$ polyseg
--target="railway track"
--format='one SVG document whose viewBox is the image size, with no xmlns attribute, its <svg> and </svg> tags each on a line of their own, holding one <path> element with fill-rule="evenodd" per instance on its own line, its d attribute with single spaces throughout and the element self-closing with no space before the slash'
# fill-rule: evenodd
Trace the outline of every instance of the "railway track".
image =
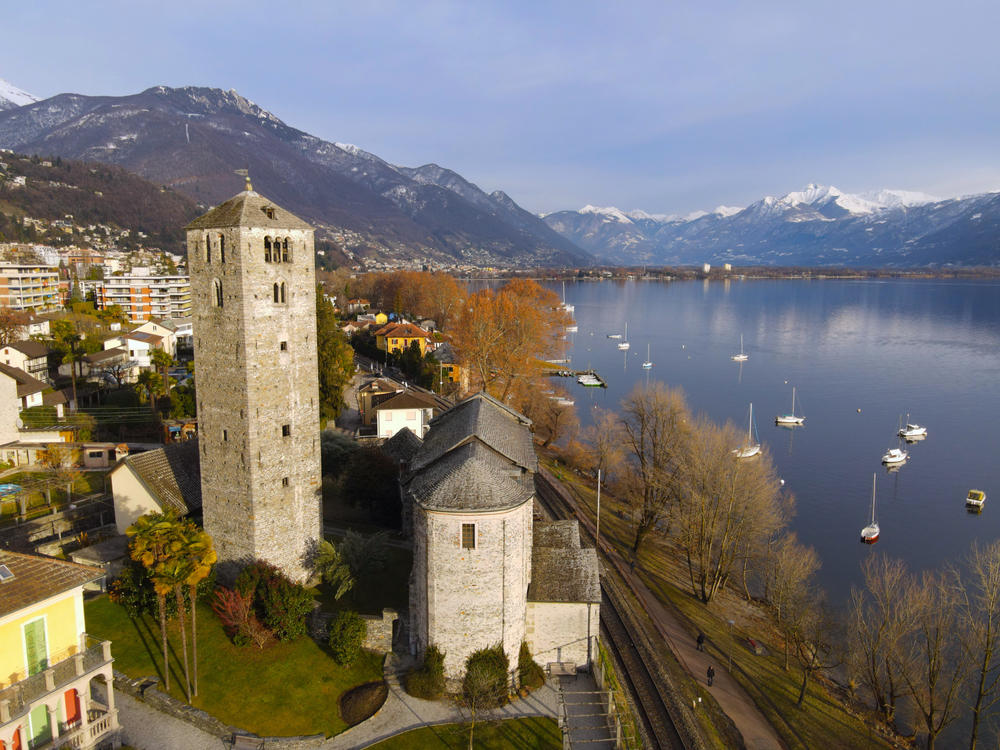
<svg viewBox="0 0 1000 750">
<path fill-rule="evenodd" d="M 644 644 L 627 617 L 620 610 L 621 596 L 614 590 L 613 584 L 604 579 L 602 583 L 601 622 L 602 632 L 606 635 L 605 642 L 616 657 L 622 668 L 618 671 L 620 680 L 638 714 L 648 741 L 653 747 L 668 750 L 685 750 L 686 746 L 672 718 L 668 702 L 659 687 L 658 681 L 648 666 L 654 656 Z M 536 494 L 542 506 L 553 519 L 577 518 L 576 513 L 544 475 L 536 477 Z M 583 519 L 578 519 L 586 532 L 592 537 L 592 531 Z"/>
</svg>

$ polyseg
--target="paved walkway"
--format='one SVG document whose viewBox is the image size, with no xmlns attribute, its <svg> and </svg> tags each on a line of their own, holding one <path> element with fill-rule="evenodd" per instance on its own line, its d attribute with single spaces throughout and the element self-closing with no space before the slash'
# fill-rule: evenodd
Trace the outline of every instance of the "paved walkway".
<svg viewBox="0 0 1000 750">
<path fill-rule="evenodd" d="M 122 728 L 122 739 L 125 744 L 140 750 L 163 750 L 171 748 L 183 748 L 187 750 L 222 750 L 230 746 L 218 737 L 202 730 L 187 722 L 164 713 L 121 691 L 116 691 L 115 700 L 119 713 L 119 723 Z"/>
<path fill-rule="evenodd" d="M 335 750 L 365 747 L 405 731 L 429 725 L 454 723 L 468 721 L 469 714 L 451 702 L 421 700 L 407 694 L 400 683 L 400 675 L 406 671 L 401 664 L 397 670 L 388 672 L 386 676 L 389 692 L 386 702 L 376 715 L 362 723 L 326 741 L 323 745 L 324 750 Z M 542 716 L 556 719 L 558 711 L 558 691 L 551 681 L 526 697 L 515 701 L 500 709 L 490 712 L 488 719 L 503 719 Z"/>
<path fill-rule="evenodd" d="M 575 676 L 555 678 L 562 694 L 566 712 L 566 734 L 568 735 L 570 747 L 583 747 L 587 750 L 615 750 L 615 743 L 607 722 L 606 705 L 599 694 L 593 675 L 589 673 L 579 673 Z"/>
</svg>

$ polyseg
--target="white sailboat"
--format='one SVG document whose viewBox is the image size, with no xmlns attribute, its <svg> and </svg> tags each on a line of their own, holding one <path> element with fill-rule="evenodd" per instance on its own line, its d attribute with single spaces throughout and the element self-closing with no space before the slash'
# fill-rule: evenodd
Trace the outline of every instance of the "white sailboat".
<svg viewBox="0 0 1000 750">
<path fill-rule="evenodd" d="M 653 367 L 653 363 L 650 357 L 650 345 L 651 344 L 647 343 L 647 355 L 646 360 L 642 364 L 642 369 L 650 369 Z"/>
<path fill-rule="evenodd" d="M 750 403 L 749 419 L 747 440 L 745 445 L 732 451 L 735 456 L 740 459 L 749 458 L 758 455 L 761 451 L 761 447 L 760 443 L 754 441 L 753 428 L 754 430 L 752 403 Z"/>
<path fill-rule="evenodd" d="M 617 344 L 617 348 L 620 350 L 627 350 L 630 348 L 630 344 L 628 340 L 628 324 L 626 320 L 625 327 L 624 340 Z"/>
<path fill-rule="evenodd" d="M 564 312 L 570 314 L 575 311 L 575 306 L 566 302 L 565 286 L 565 282 L 562 282 L 562 302 L 559 308 Z"/>
<path fill-rule="evenodd" d="M 873 472 L 873 485 L 871 507 L 871 520 L 869 524 L 861 530 L 861 542 L 868 544 L 873 544 L 879 540 L 880 528 L 876 520 L 875 503 L 875 492 L 876 476 Z"/>
<path fill-rule="evenodd" d="M 749 356 L 748 354 L 744 352 L 743 343 L 743 336 L 741 333 L 740 338 L 740 352 L 737 354 L 731 356 L 731 360 L 738 362 L 743 362 L 748 360 Z"/>
<path fill-rule="evenodd" d="M 796 390 L 793 385 L 792 396 L 792 404 L 790 413 L 776 416 L 775 421 L 777 425 L 789 426 L 802 425 L 804 422 L 804 416 L 795 416 L 795 402 Z"/>
</svg>

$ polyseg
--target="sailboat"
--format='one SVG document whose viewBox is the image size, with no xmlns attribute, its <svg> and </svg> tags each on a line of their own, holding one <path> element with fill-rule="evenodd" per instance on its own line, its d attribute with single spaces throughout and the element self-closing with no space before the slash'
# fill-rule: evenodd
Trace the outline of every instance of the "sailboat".
<svg viewBox="0 0 1000 750">
<path fill-rule="evenodd" d="M 790 426 L 802 425 L 804 422 L 804 416 L 795 416 L 795 402 L 796 390 L 793 385 L 792 396 L 792 405 L 790 413 L 776 416 L 775 421 L 777 425 Z"/>
<path fill-rule="evenodd" d="M 761 451 L 761 446 L 759 442 L 754 442 L 754 438 L 753 429 L 754 429 L 752 403 L 750 403 L 749 419 L 747 440 L 745 445 L 732 451 L 735 456 L 739 459 L 748 458 L 758 455 Z"/>
<path fill-rule="evenodd" d="M 573 313 L 575 310 L 575 306 L 566 302 L 565 286 L 565 282 L 562 282 L 562 302 L 559 309 L 566 313 Z"/>
<path fill-rule="evenodd" d="M 628 324 L 626 320 L 625 327 L 624 340 L 617 344 L 617 348 L 624 351 L 630 349 L 630 344 L 628 340 Z"/>
<path fill-rule="evenodd" d="M 876 476 L 873 472 L 873 485 L 871 507 L 871 522 L 861 530 L 861 542 L 868 544 L 873 544 L 879 540 L 880 528 L 876 520 L 875 505 L 875 490 Z"/>
<path fill-rule="evenodd" d="M 650 345 L 651 344 L 647 343 L 647 355 L 646 360 L 642 364 L 642 369 L 650 369 L 653 367 L 653 363 L 650 357 Z"/>
<path fill-rule="evenodd" d="M 740 338 L 740 352 L 737 354 L 731 356 L 731 360 L 738 362 L 743 362 L 748 360 L 749 355 L 744 352 L 743 343 L 743 336 L 741 333 Z"/>
</svg>

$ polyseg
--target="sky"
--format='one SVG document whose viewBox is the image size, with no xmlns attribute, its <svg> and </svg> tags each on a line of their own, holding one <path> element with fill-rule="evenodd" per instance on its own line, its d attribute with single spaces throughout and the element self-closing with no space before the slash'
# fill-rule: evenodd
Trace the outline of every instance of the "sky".
<svg viewBox="0 0 1000 750">
<path fill-rule="evenodd" d="M 968 0 L 948 2 L 876 0 L 813 3 L 779 2 L 530 0 L 439 2 L 352 0 L 101 2 L 35 0 L 8 4 L 3 10 L 4 44 L 0 77 L 42 99 L 62 92 L 123 96 L 157 85 L 201 85 L 236 90 L 291 125 L 330 141 L 352 143 L 398 166 L 433 163 L 455 170 L 488 192 L 501 188 L 529 211 L 549 212 L 591 204 L 677 215 L 721 205 L 744 206 L 766 195 L 780 195 L 812 183 L 831 184 L 847 192 L 900 188 L 945 197 L 1000 190 L 1000 67 L 995 36 L 1000 23 L 1000 3 Z"/>
</svg>

